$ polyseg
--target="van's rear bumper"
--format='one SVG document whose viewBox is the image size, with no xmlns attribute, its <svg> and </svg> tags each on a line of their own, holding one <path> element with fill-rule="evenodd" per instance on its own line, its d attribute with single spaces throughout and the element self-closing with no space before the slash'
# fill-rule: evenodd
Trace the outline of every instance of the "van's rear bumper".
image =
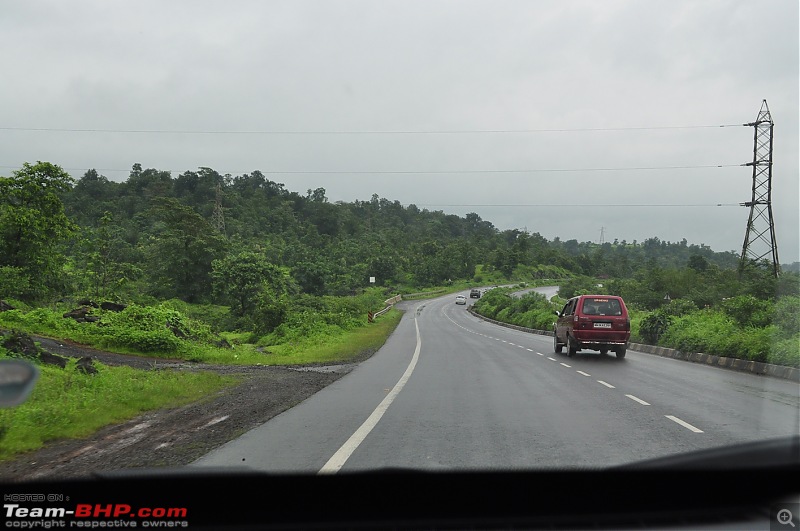
<svg viewBox="0 0 800 531">
<path fill-rule="evenodd" d="M 627 346 L 631 335 L 627 332 L 596 332 L 595 331 L 582 331 L 578 334 L 574 334 L 574 338 L 580 347 L 592 348 L 593 346 L 616 345 Z"/>
<path fill-rule="evenodd" d="M 580 347 L 589 347 L 594 345 L 598 346 L 607 345 L 623 345 L 627 347 L 628 341 L 603 340 L 576 340 Z"/>
</svg>

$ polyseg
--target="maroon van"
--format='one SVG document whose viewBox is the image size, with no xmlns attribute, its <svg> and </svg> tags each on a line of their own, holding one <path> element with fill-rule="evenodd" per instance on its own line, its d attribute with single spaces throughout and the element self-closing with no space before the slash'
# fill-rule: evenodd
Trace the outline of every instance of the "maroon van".
<svg viewBox="0 0 800 531">
<path fill-rule="evenodd" d="M 594 350 L 604 354 L 613 350 L 618 358 L 624 358 L 630 337 L 630 318 L 622 297 L 607 295 L 581 295 L 571 298 L 560 312 L 556 312 L 558 318 L 554 326 L 554 350 L 559 354 L 566 345 L 568 356 L 573 356 L 578 350 Z"/>
</svg>

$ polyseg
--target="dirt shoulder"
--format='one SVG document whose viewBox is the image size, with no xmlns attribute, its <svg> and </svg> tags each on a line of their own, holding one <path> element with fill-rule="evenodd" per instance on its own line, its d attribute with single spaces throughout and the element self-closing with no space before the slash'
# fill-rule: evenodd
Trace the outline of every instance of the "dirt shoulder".
<svg viewBox="0 0 800 531">
<path fill-rule="evenodd" d="M 297 367 L 235 366 L 207 365 L 179 360 L 167 360 L 110 353 L 68 342 L 34 337 L 50 353 L 73 357 L 89 356 L 106 365 L 127 365 L 146 370 L 212 371 L 240 377 L 240 383 L 199 401 L 182 407 L 149 412 L 122 424 L 106 427 L 86 439 L 55 441 L 38 450 L 0 464 L 0 479 L 10 481 L 21 481 L 45 478 L 69 478 L 86 477 L 97 471 L 187 465 L 212 450 L 250 430 L 299 403 L 352 370 L 358 362 L 371 356 L 373 352 L 365 352 L 350 363 L 338 365 L 310 365 Z"/>
</svg>

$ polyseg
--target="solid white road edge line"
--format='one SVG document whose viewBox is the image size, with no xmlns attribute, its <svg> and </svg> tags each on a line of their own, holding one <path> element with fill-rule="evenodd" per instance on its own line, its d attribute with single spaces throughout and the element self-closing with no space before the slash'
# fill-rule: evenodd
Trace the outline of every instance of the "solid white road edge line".
<svg viewBox="0 0 800 531">
<path fill-rule="evenodd" d="M 703 431 L 688 423 L 674 416 L 670 415 L 665 415 L 665 417 L 690 430 L 696 433 L 704 433 Z"/>
<path fill-rule="evenodd" d="M 421 339 L 417 320 L 415 316 L 416 340 L 416 347 L 411 362 L 404 373 L 392 389 L 367 419 L 336 452 L 320 470 L 317 474 L 333 474 L 340 470 L 352 454 L 377 424 L 391 404 L 405 385 L 413 372 L 419 357 L 421 346 Z"/>
</svg>

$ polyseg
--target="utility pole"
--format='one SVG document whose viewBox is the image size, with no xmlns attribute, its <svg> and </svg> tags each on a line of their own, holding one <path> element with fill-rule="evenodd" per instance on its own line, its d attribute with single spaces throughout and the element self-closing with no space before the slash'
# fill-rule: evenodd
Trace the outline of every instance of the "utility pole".
<svg viewBox="0 0 800 531">
<path fill-rule="evenodd" d="M 605 227 L 602 227 L 601 225 L 600 232 L 600 237 L 599 244 L 602 245 L 604 244 L 604 235 Z"/>
<path fill-rule="evenodd" d="M 750 201 L 739 204 L 750 208 L 740 263 L 740 273 L 750 261 L 758 265 L 763 261 L 771 261 L 771 268 L 774 276 L 779 276 L 780 270 L 771 201 L 773 138 L 773 123 L 766 100 L 764 100 L 755 122 L 742 125 L 754 127 L 754 137 L 753 160 L 743 166 L 752 166 L 752 196 Z"/>
<path fill-rule="evenodd" d="M 222 190 L 221 185 L 219 182 L 216 187 L 215 202 L 211 223 L 214 228 L 224 236 L 226 233 L 224 214 L 222 204 Z"/>
</svg>

